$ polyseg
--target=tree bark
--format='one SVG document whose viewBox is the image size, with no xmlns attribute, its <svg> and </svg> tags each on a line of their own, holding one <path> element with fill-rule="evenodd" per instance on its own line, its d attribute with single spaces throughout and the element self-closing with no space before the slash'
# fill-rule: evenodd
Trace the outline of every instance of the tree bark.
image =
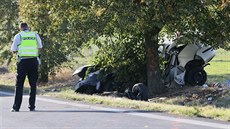
<svg viewBox="0 0 230 129">
<path fill-rule="evenodd" d="M 160 31 L 160 29 L 153 29 L 150 31 L 146 31 L 144 35 L 145 43 L 146 47 L 146 51 L 147 69 L 147 84 L 149 91 L 149 93 L 150 97 L 154 95 L 163 93 L 165 91 L 165 87 L 163 86 L 162 79 L 160 71 L 159 61 L 158 48 L 158 34 Z"/>
</svg>

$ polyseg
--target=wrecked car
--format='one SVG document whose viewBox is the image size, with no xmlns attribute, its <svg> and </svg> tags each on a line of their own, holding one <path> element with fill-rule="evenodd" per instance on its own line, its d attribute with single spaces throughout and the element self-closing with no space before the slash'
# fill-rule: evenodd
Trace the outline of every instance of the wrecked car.
<svg viewBox="0 0 230 129">
<path fill-rule="evenodd" d="M 101 93 L 105 91 L 109 91 L 110 90 L 112 85 L 113 73 L 111 73 L 104 75 L 101 74 L 102 70 L 96 70 L 95 72 L 92 65 L 85 65 L 76 69 L 72 76 L 78 75 L 80 77 L 79 81 L 75 84 L 75 92 L 79 93 L 90 94 L 97 93 Z M 89 72 L 89 74 L 85 74 L 87 73 L 88 70 Z"/>
<path fill-rule="evenodd" d="M 209 65 L 209 61 L 211 61 L 215 55 L 215 51 L 213 47 L 212 46 L 198 43 L 190 44 L 185 44 L 177 45 L 174 41 L 173 43 L 169 45 L 165 45 L 164 51 L 160 51 L 167 62 L 165 65 L 165 68 L 163 72 L 163 80 L 165 84 L 165 86 L 170 86 L 173 81 L 180 85 L 180 86 L 189 85 L 193 86 L 206 84 L 205 83 L 207 79 L 207 74 L 204 69 L 205 66 Z"/>
<path fill-rule="evenodd" d="M 73 74 L 71 75 L 73 76 L 77 75 L 81 78 L 77 82 L 74 87 L 76 93 L 91 94 L 98 93 L 102 93 L 106 91 L 112 91 L 114 87 L 113 83 L 114 79 L 114 73 L 105 74 L 105 75 L 102 74 L 102 70 L 95 70 L 93 65 L 84 65 L 84 66 L 77 68 Z M 134 86 L 127 89 L 122 93 L 124 97 L 135 100 L 142 100 L 147 101 L 148 99 L 148 90 L 146 86 L 142 83 L 138 83 L 134 85 Z M 88 75 L 87 73 L 88 71 Z"/>
</svg>

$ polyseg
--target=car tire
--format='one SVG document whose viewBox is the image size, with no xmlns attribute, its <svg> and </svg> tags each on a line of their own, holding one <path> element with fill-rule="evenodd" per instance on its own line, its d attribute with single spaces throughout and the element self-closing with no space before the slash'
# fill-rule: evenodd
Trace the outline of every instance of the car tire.
<svg viewBox="0 0 230 129">
<path fill-rule="evenodd" d="M 202 85 L 206 82 L 207 78 L 207 74 L 206 73 L 202 67 L 195 67 L 188 71 L 188 74 L 186 76 L 186 81 L 189 85 L 194 86 L 198 85 Z"/>
<path fill-rule="evenodd" d="M 142 83 L 139 83 L 135 84 L 132 88 L 132 92 L 134 96 L 136 99 L 137 100 L 147 101 L 149 96 L 148 95 L 148 90 L 146 86 Z"/>
</svg>

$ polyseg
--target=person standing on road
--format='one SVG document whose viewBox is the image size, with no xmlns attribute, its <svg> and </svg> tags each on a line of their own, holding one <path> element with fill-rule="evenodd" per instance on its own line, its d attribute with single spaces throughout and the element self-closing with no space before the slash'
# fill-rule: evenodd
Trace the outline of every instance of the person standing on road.
<svg viewBox="0 0 230 129">
<path fill-rule="evenodd" d="M 30 87 L 29 100 L 29 107 L 30 111 L 35 111 L 36 90 L 36 85 L 38 78 L 38 67 L 40 60 L 38 57 L 39 48 L 40 50 L 42 47 L 42 43 L 40 38 L 38 34 L 29 30 L 27 23 L 22 23 L 18 26 L 21 32 L 15 35 L 13 43 L 11 47 L 11 49 L 15 54 L 17 51 L 17 71 L 16 80 L 15 95 L 14 102 L 13 106 L 11 110 L 13 112 L 18 112 L 21 106 L 23 96 L 23 92 L 24 82 L 27 75 Z"/>
</svg>

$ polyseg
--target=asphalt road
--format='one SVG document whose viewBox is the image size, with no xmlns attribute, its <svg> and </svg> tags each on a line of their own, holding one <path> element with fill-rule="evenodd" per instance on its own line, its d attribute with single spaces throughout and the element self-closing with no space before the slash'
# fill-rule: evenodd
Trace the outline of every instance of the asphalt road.
<svg viewBox="0 0 230 129">
<path fill-rule="evenodd" d="M 214 120 L 198 118 L 193 118 L 174 116 L 163 113 L 149 112 L 142 111 L 138 110 L 126 109 L 119 109 L 104 107 L 97 105 L 84 104 L 77 102 L 64 100 L 53 98 L 41 96 L 37 96 L 37 107 L 35 112 L 30 112 L 27 107 L 28 101 L 28 96 L 23 96 L 23 103 L 20 112 L 9 112 L 12 106 L 13 100 L 13 95 L 10 93 L 0 92 L 0 129 L 230 129 L 230 122 L 223 122 Z"/>
</svg>

